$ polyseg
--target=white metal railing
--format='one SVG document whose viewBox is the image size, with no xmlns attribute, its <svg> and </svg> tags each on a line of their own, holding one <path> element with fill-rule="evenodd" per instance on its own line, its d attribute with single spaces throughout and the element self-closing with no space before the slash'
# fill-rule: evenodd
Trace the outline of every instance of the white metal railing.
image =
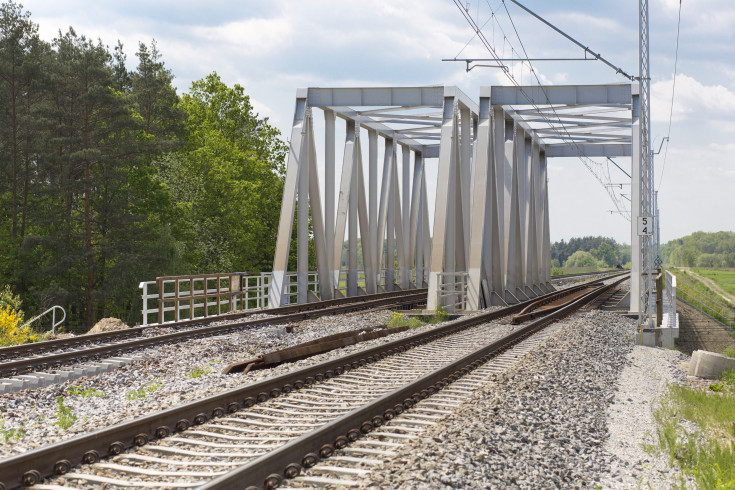
<svg viewBox="0 0 735 490">
<path fill-rule="evenodd" d="M 21 326 L 21 330 L 23 328 L 51 312 L 52 314 L 52 322 L 51 333 L 55 335 L 55 328 L 59 325 L 65 321 L 66 315 L 65 309 L 61 306 L 55 305 L 42 313 L 33 318 Z M 62 311 L 63 315 L 62 319 L 57 322 L 56 319 L 56 313 L 57 309 Z"/>
<path fill-rule="evenodd" d="M 677 283 L 676 276 L 667 271 L 665 273 L 665 287 L 663 293 L 663 312 L 661 326 L 662 327 L 678 328 L 678 317 L 676 307 L 677 289 Z"/>
<path fill-rule="evenodd" d="M 469 273 L 465 272 L 444 272 L 439 274 L 438 279 L 437 306 L 443 306 L 447 311 L 452 312 L 458 309 L 466 309 L 467 299 L 467 290 Z"/>
<path fill-rule="evenodd" d="M 229 273 L 227 274 L 216 274 L 159 278 L 155 281 L 140 282 L 139 286 L 142 290 L 142 313 L 143 325 L 168 323 L 174 321 L 221 315 L 235 311 L 242 311 L 267 307 L 268 295 L 271 273 L 261 273 L 257 275 L 247 275 L 243 273 Z M 151 316 L 156 319 L 152 323 Z"/>
<path fill-rule="evenodd" d="M 298 300 L 298 274 L 295 272 L 286 273 L 282 303 L 283 305 L 290 304 L 297 304 Z M 307 289 L 313 292 L 314 294 L 319 295 L 319 288 L 318 273 L 315 271 L 309 271 L 307 274 Z M 271 275 L 271 273 L 262 273 L 265 274 Z M 268 293 L 266 290 L 266 296 Z"/>
</svg>

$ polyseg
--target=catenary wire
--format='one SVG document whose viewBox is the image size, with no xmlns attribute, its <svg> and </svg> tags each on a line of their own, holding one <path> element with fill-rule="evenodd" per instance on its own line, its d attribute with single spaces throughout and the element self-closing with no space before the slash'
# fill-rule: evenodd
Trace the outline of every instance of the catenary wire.
<svg viewBox="0 0 735 490">
<path fill-rule="evenodd" d="M 679 0 L 676 42 L 673 79 L 672 84 L 672 90 L 670 111 L 666 141 L 666 146 L 664 152 L 664 157 L 662 167 L 661 174 L 658 180 L 658 185 L 656 191 L 660 190 L 661 185 L 666 165 L 668 148 L 669 146 L 671 129 L 673 114 L 676 81 L 678 57 L 679 41 L 681 16 L 682 0 Z"/>
</svg>

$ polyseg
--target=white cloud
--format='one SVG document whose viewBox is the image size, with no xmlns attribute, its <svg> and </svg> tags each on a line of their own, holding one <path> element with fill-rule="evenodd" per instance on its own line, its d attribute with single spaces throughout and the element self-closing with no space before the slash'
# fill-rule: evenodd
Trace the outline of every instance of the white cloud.
<svg viewBox="0 0 735 490">
<path fill-rule="evenodd" d="M 258 57 L 284 51 L 291 46 L 294 33 L 293 19 L 282 17 L 273 19 L 257 18 L 239 20 L 216 26 L 197 26 L 191 30 L 193 35 L 207 41 L 215 43 L 228 43 L 230 47 L 238 50 L 240 56 L 249 56 Z"/>
<path fill-rule="evenodd" d="M 676 89 L 673 108 L 673 121 L 682 121 L 687 119 L 712 121 L 718 119 L 732 120 L 732 116 L 735 112 L 735 92 L 722 85 L 706 85 L 687 75 L 680 73 L 676 79 Z M 671 99 L 673 80 L 673 76 L 672 79 L 657 82 L 652 84 L 651 88 L 652 100 L 652 121 L 657 122 L 668 122 L 671 106 Z"/>
</svg>

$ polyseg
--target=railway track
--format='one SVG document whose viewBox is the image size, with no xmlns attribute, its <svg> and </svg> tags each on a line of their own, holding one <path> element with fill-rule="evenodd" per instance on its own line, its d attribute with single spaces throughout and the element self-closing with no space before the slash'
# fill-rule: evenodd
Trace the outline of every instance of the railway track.
<svg viewBox="0 0 735 490">
<path fill-rule="evenodd" d="M 368 434 L 439 390 L 446 396 L 451 392 L 441 390 L 483 364 L 497 353 L 507 349 L 602 291 L 598 290 L 549 316 L 515 329 L 506 322 L 498 328 L 496 320 L 523 309 L 524 304 L 455 321 L 438 328 L 207 398 L 0 461 L 0 488 L 15 488 L 20 485 L 32 485 L 53 474 L 63 475 L 38 488 L 73 488 L 104 485 L 108 488 L 119 486 L 184 488 L 206 484 L 219 488 L 270 487 L 280 483 L 284 476 L 292 477 Z M 386 451 L 392 443 L 368 442 L 364 439 L 362 453 Z M 410 424 L 418 427 L 435 422 L 441 411 L 434 416 L 416 415 Z M 74 469 L 81 462 L 97 464 Z M 124 453 L 127 448 L 140 446 L 137 450 Z M 111 461 L 98 462 L 104 457 L 112 457 Z"/>
<path fill-rule="evenodd" d="M 352 298 L 346 298 L 318 303 L 291 306 L 256 312 L 273 314 L 266 318 L 248 320 L 254 313 L 239 314 L 216 318 L 218 325 L 211 325 L 214 319 L 177 322 L 158 326 L 137 327 L 123 331 L 110 332 L 15 346 L 0 349 L 0 379 L 37 371 L 45 371 L 60 367 L 66 364 L 120 355 L 153 346 L 223 334 L 246 328 L 295 322 L 310 318 L 376 308 L 396 307 L 420 304 L 425 301 L 426 290 L 412 290 Z M 154 334 L 156 328 L 165 329 L 166 333 Z"/>
</svg>

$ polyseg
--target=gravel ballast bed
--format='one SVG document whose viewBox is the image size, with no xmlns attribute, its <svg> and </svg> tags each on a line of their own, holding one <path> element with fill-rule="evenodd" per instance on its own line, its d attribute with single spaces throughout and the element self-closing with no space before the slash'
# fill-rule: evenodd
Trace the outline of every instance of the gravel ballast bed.
<svg viewBox="0 0 735 490">
<path fill-rule="evenodd" d="M 144 358 L 110 372 L 34 390 L 26 390 L 0 396 L 0 412 L 5 430 L 22 429 L 22 436 L 18 438 L 0 439 L 0 458 L 4 458 L 42 446 L 165 409 L 310 365 L 351 352 L 394 340 L 434 326 L 430 325 L 416 329 L 357 344 L 271 369 L 254 371 L 244 376 L 240 374 L 222 375 L 221 371 L 230 363 L 340 332 L 385 324 L 390 319 L 391 311 L 382 310 L 318 318 L 293 324 L 293 333 L 285 333 L 286 325 L 268 326 L 243 330 L 233 333 L 163 346 L 155 346 L 136 353 Z M 57 399 L 62 395 L 64 406 L 70 408 L 77 419 L 67 430 L 57 426 Z M 67 389 L 73 385 L 96 391 L 103 396 L 73 396 Z M 192 377 L 192 372 L 197 369 L 203 370 L 199 377 Z"/>
<path fill-rule="evenodd" d="M 676 364 L 685 357 L 678 352 L 634 346 L 635 322 L 614 314 L 594 311 L 579 314 L 565 321 L 565 325 L 540 352 L 530 354 L 491 383 L 461 410 L 451 415 L 441 425 L 427 431 L 419 442 L 407 447 L 364 481 L 363 486 L 387 488 L 565 488 L 576 486 L 611 488 L 668 487 L 679 480 L 679 472 L 669 467 L 665 458 L 650 455 L 642 449 L 642 443 L 651 443 L 655 428 L 651 415 L 651 404 L 660 394 L 667 382 L 681 382 L 684 378 Z"/>
</svg>

